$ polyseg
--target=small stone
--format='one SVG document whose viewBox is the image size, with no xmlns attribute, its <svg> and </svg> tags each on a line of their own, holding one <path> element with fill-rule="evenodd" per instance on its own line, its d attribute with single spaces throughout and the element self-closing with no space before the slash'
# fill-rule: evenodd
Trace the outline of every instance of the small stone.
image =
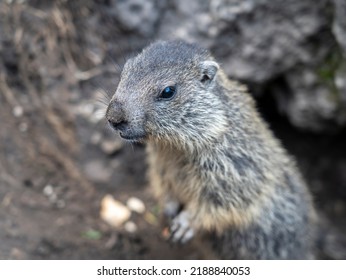
<svg viewBox="0 0 346 280">
<path fill-rule="evenodd" d="M 123 204 L 119 201 L 115 200 L 111 195 L 107 195 L 102 199 L 101 204 L 101 208 L 100 215 L 102 219 L 103 220 L 110 225 L 117 228 L 121 226 L 123 224 L 129 219 L 131 215 L 131 211 Z"/>
<path fill-rule="evenodd" d="M 123 142 L 119 140 L 115 139 L 111 139 L 113 140 L 106 140 L 102 141 L 101 146 L 102 151 L 107 154 L 110 155 L 111 155 L 117 152 L 122 149 L 123 145 Z"/>
<path fill-rule="evenodd" d="M 50 185 L 48 185 L 44 187 L 43 192 L 46 196 L 51 196 L 54 192 L 54 190 L 52 186 Z"/>
<path fill-rule="evenodd" d="M 125 223 L 124 227 L 125 231 L 130 232 L 128 233 L 133 233 L 137 231 L 137 226 L 133 221 L 129 221 Z"/>
<path fill-rule="evenodd" d="M 23 116 L 24 110 L 23 111 L 23 107 L 20 106 L 16 106 L 12 109 L 14 110 L 12 111 L 14 116 L 18 118 Z"/>
<path fill-rule="evenodd" d="M 145 204 L 139 199 L 135 197 L 130 197 L 132 198 L 129 198 L 126 204 L 129 209 L 140 214 L 143 214 L 145 211 Z"/>
</svg>

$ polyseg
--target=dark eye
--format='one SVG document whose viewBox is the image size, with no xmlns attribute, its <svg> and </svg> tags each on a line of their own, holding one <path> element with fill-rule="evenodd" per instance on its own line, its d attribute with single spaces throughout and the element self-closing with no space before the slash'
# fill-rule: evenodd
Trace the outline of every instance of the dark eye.
<svg viewBox="0 0 346 280">
<path fill-rule="evenodd" d="M 169 87 L 165 87 L 161 93 L 159 97 L 163 99 L 170 99 L 175 95 L 176 91 L 176 87 L 174 86 L 167 86 Z"/>
</svg>

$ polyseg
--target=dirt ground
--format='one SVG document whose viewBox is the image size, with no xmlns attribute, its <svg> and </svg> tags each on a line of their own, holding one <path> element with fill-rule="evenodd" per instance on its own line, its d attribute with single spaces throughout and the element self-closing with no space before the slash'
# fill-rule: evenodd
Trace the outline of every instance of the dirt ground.
<svg viewBox="0 0 346 280">
<path fill-rule="evenodd" d="M 59 155 L 60 151 L 46 143 L 42 143 L 44 154 L 29 159 L 16 145 L 25 145 L 26 139 L 39 136 L 32 134 L 30 129 L 21 136 L 17 124 L 10 122 L 11 118 L 7 109 L 2 107 L 1 118 L 7 122 L 1 130 L 1 137 L 7 162 L 2 162 L 0 184 L 0 259 L 150 259 L 195 257 L 194 252 L 190 252 L 187 248 L 183 250 L 171 247 L 161 237 L 161 230 L 158 226 L 158 214 L 155 203 L 151 197 L 144 174 L 146 169 L 143 147 L 125 146 L 113 155 L 105 154 L 98 145 L 90 143 L 90 139 L 95 132 L 83 126 L 83 122 L 74 125 L 81 127 L 76 138 L 81 152 L 73 161 L 64 154 Z M 136 197 L 144 201 L 147 209 L 144 215 L 132 213 L 131 220 L 135 222 L 138 228 L 136 233 L 127 233 L 123 228 L 113 229 L 100 219 L 100 201 L 108 193 L 124 203 L 131 197 Z M 115 135 L 107 136 L 115 141 Z M 99 133 L 105 132 L 102 125 Z M 25 117 L 26 121 L 30 123 L 30 117 Z"/>
<path fill-rule="evenodd" d="M 61 23 L 69 20 L 68 15 L 52 9 L 52 17 L 16 7 L 12 9 L 1 5 L 0 13 L 2 30 L 0 68 L 0 117 L 1 121 L 0 136 L 0 259 L 201 259 L 201 252 L 191 245 L 180 247 L 171 246 L 162 238 L 158 206 L 151 194 L 145 174 L 146 167 L 144 147 L 122 143 L 117 136 L 108 129 L 102 117 L 102 107 L 97 100 L 100 91 L 114 92 L 119 71 L 112 63 L 96 62 L 76 54 L 80 51 L 71 39 L 78 41 L 72 31 L 65 28 Z M 293 127 L 275 111 L 272 99 L 268 96 L 257 100 L 262 113 L 282 143 L 296 158 L 313 194 L 318 209 L 342 235 L 346 235 L 346 130 L 332 135 L 310 134 L 299 131 Z M 130 219 L 136 226 L 136 231 L 130 232 L 123 227 L 113 228 L 100 218 L 101 201 L 108 194 L 125 204 L 130 197 L 139 198 L 147 206 L 144 214 L 132 213 Z M 41 24 L 46 21 L 55 28 L 45 30 Z M 142 47 L 145 43 L 138 39 L 134 49 Z M 32 17 L 30 26 L 25 25 L 27 17 Z M 32 36 L 31 30 L 40 31 L 36 37 Z M 107 97 L 101 97 L 101 102 L 107 102 Z M 91 72 L 86 70 L 90 66 L 95 66 Z M 115 50 L 109 54 L 117 55 Z"/>
<path fill-rule="evenodd" d="M 151 195 L 145 175 L 146 168 L 144 148 L 142 146 L 120 145 L 119 150 L 108 154 L 101 149 L 102 141 L 113 141 L 118 143 L 119 139 L 102 125 L 96 125 L 92 128 L 86 121 L 78 117 L 70 125 L 76 130 L 75 143 L 70 144 L 78 146 L 79 153 L 72 160 L 65 154 L 41 140 L 42 154 L 29 156 L 23 154 L 22 147 L 31 138 L 39 139 L 31 125 L 36 117 L 29 114 L 24 118 L 29 128 L 24 133 L 20 129 L 20 123 L 16 122 L 8 106 L 1 106 L 1 117 L 3 124 L 1 131 L 2 146 L 7 162 L 2 162 L 0 182 L 0 259 L 149 259 L 200 258 L 199 251 L 191 246 L 181 247 L 174 247 L 168 244 L 161 235 L 158 210 L 156 204 Z M 295 155 L 309 183 L 319 210 L 326 215 L 341 232 L 346 232 L 345 206 L 346 194 L 346 152 L 344 147 L 346 133 L 333 136 L 322 136 L 299 133 L 284 120 L 273 114 L 268 114 L 273 129 L 291 153 Z M 131 197 L 137 197 L 146 204 L 146 214 L 132 214 L 131 219 L 138 227 L 136 233 L 128 233 L 123 228 L 115 229 L 106 224 L 100 217 L 100 200 L 108 193 L 124 203 Z M 53 200 L 47 196 L 47 186 L 51 186 L 57 198 Z M 94 144 L 96 135 L 101 135 L 100 143 Z"/>
</svg>

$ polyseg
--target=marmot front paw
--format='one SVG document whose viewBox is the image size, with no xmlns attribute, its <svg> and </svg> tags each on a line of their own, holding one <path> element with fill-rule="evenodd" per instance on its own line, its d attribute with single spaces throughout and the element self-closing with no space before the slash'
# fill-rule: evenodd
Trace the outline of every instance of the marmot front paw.
<svg viewBox="0 0 346 280">
<path fill-rule="evenodd" d="M 191 216 L 189 212 L 185 211 L 181 211 L 173 220 L 170 229 L 171 234 L 170 235 L 170 240 L 175 243 L 179 243 L 183 244 L 186 243 L 192 239 L 195 234 L 195 231 L 191 224 Z"/>
</svg>

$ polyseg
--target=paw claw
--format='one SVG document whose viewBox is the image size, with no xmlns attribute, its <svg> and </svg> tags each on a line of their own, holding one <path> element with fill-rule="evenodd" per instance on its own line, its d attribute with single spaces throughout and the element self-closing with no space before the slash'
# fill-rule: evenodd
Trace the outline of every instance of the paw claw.
<svg viewBox="0 0 346 280">
<path fill-rule="evenodd" d="M 171 232 L 169 240 L 175 243 L 179 243 L 183 244 L 186 243 L 192 239 L 195 233 L 193 228 L 191 227 L 190 216 L 186 211 L 182 211 L 177 217 L 173 219 L 172 224 L 170 230 Z"/>
</svg>

